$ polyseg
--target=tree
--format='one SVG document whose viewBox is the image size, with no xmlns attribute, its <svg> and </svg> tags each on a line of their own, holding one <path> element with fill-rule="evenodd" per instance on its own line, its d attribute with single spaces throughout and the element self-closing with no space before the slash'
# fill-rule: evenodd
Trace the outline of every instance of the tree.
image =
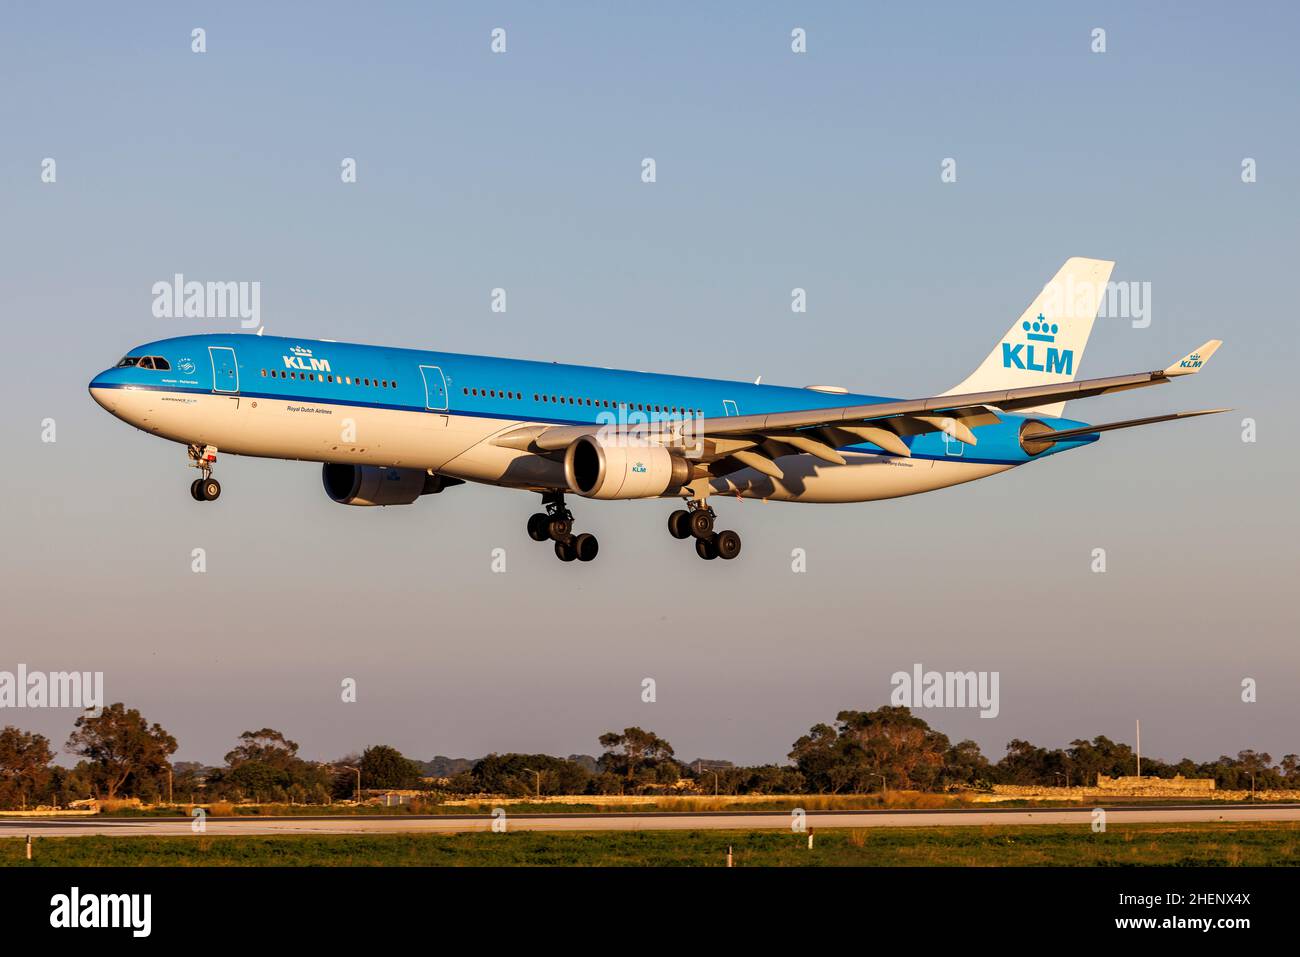
<svg viewBox="0 0 1300 957">
<path fill-rule="evenodd" d="M 977 743 L 971 740 L 964 740 L 952 746 L 944 757 L 943 783 L 949 785 L 962 785 L 987 788 L 991 785 L 992 769 L 989 761 L 981 752 Z"/>
<path fill-rule="evenodd" d="M 603 770 L 622 775 L 631 782 L 643 766 L 653 767 L 672 758 L 675 752 L 670 744 L 653 733 L 636 727 L 625 728 L 622 733 L 608 732 L 599 736 L 599 742 L 606 750 L 597 761 Z"/>
<path fill-rule="evenodd" d="M 156 722 L 151 727 L 136 709 L 128 709 L 120 702 L 106 707 L 98 717 L 84 714 L 76 719 L 65 749 L 87 759 L 95 769 L 109 799 L 113 799 L 129 778 L 139 780 L 149 775 L 155 775 L 168 769 L 170 756 L 177 748 L 177 741 Z"/>
<path fill-rule="evenodd" d="M 527 796 L 539 792 L 549 794 L 580 794 L 586 792 L 591 776 L 588 771 L 576 762 L 542 754 L 508 754 L 489 754 L 475 763 L 471 772 L 474 782 L 474 790 L 478 792 L 516 796 Z"/>
<path fill-rule="evenodd" d="M 245 731 L 239 738 L 240 744 L 225 756 L 227 768 L 215 770 L 208 776 L 205 789 L 208 794 L 239 800 L 250 796 L 256 800 L 281 800 L 312 796 L 325 789 L 331 779 L 328 771 L 297 756 L 298 744 L 274 729 L 264 728 L 257 731 Z"/>
<path fill-rule="evenodd" d="M 42 735 L 25 732 L 13 726 L 7 726 L 0 730 L 0 775 L 3 779 L 3 791 L 0 795 L 0 802 L 9 805 L 20 803 L 25 808 L 29 797 L 34 793 L 42 793 L 51 782 L 52 772 L 49 766 L 53 756 L 48 740 Z"/>
<path fill-rule="evenodd" d="M 296 742 L 289 740 L 280 732 L 269 728 L 265 728 L 258 731 L 246 731 L 240 737 L 241 744 L 225 756 L 226 764 L 233 768 L 248 762 L 257 762 L 275 768 L 287 769 L 295 761 L 299 746 Z"/>
<path fill-rule="evenodd" d="M 810 786 L 824 792 L 865 792 L 886 783 L 896 788 L 929 788 L 941 784 L 951 746 L 946 736 L 930 728 L 926 722 L 902 706 L 886 706 L 870 712 L 843 710 L 837 715 L 835 728 L 820 723 L 795 742 L 789 756 Z"/>
<path fill-rule="evenodd" d="M 363 787 L 379 789 L 401 789 L 417 787 L 421 782 L 420 768 L 412 761 L 403 756 L 397 749 L 384 745 L 377 745 L 364 750 L 359 765 Z"/>
</svg>

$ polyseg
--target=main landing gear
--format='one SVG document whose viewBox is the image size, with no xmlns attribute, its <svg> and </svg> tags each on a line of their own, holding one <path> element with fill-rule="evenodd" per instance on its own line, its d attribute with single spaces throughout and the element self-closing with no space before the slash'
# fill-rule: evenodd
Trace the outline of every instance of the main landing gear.
<svg viewBox="0 0 1300 957">
<path fill-rule="evenodd" d="M 536 513 L 529 518 L 527 525 L 529 537 L 538 542 L 553 540 L 556 557 L 565 562 L 579 561 L 590 562 L 598 555 L 599 543 L 595 536 L 589 533 L 573 534 L 573 516 L 565 504 L 562 492 L 543 493 L 544 512 Z"/>
<path fill-rule="evenodd" d="M 686 508 L 673 511 L 668 518 L 668 529 L 673 538 L 682 539 L 694 537 L 696 551 L 700 558 L 710 560 L 721 557 L 725 560 L 735 559 L 741 551 L 741 539 L 738 533 L 732 530 L 714 531 L 716 515 L 709 505 L 691 500 Z"/>
<path fill-rule="evenodd" d="M 217 449 L 213 446 L 203 446 L 192 444 L 187 448 L 191 466 L 201 470 L 202 477 L 193 481 L 190 487 L 191 496 L 197 501 L 213 501 L 219 497 L 221 490 L 220 483 L 212 476 L 213 466 L 217 457 Z"/>
</svg>

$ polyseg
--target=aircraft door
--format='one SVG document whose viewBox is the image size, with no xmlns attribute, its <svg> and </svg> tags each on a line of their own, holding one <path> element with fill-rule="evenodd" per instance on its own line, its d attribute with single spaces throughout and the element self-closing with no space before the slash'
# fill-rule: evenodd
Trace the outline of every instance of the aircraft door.
<svg viewBox="0 0 1300 957">
<path fill-rule="evenodd" d="M 443 411 L 448 409 L 448 402 L 446 380 L 439 366 L 420 365 L 420 369 L 424 382 L 426 394 L 426 409 L 430 410 Z"/>
<path fill-rule="evenodd" d="M 239 376 L 236 357 L 234 349 L 230 347 L 214 347 L 209 347 L 213 378 L 213 391 L 218 393 L 235 394 L 239 393 Z"/>
</svg>

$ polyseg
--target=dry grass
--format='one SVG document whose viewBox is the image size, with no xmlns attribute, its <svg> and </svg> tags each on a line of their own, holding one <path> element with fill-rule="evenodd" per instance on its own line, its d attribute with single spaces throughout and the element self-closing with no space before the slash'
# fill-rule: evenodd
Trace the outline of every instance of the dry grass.
<svg viewBox="0 0 1300 957">
<path fill-rule="evenodd" d="M 130 809 L 137 809 L 142 806 L 140 800 L 137 798 L 117 799 L 99 799 L 98 804 L 100 813 L 112 813 L 118 811 Z"/>
</svg>

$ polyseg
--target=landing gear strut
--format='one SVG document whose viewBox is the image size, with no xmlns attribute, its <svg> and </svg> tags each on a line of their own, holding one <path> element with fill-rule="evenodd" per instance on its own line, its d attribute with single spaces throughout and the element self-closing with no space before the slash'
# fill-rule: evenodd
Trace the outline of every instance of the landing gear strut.
<svg viewBox="0 0 1300 957">
<path fill-rule="evenodd" d="M 197 501 L 213 501 L 219 497 L 221 490 L 220 483 L 212 477 L 213 465 L 217 458 L 217 450 L 215 446 L 192 444 L 188 446 L 189 465 L 200 470 L 202 477 L 193 481 L 190 487 L 191 496 Z"/>
<path fill-rule="evenodd" d="M 529 518 L 527 526 L 529 536 L 535 541 L 553 540 L 556 557 L 568 563 L 576 560 L 584 562 L 592 561 L 598 555 L 599 543 L 595 536 L 589 533 L 573 534 L 573 515 L 566 506 L 562 492 L 547 492 L 542 495 L 545 512 L 536 513 Z"/>
<path fill-rule="evenodd" d="M 668 521 L 669 532 L 674 538 L 683 539 L 694 537 L 696 553 L 703 559 L 710 560 L 720 557 L 727 561 L 737 557 L 741 549 L 741 540 L 739 534 L 732 530 L 714 531 L 716 516 L 712 508 L 702 501 L 687 501 L 685 509 L 676 510 L 670 514 Z"/>
</svg>

